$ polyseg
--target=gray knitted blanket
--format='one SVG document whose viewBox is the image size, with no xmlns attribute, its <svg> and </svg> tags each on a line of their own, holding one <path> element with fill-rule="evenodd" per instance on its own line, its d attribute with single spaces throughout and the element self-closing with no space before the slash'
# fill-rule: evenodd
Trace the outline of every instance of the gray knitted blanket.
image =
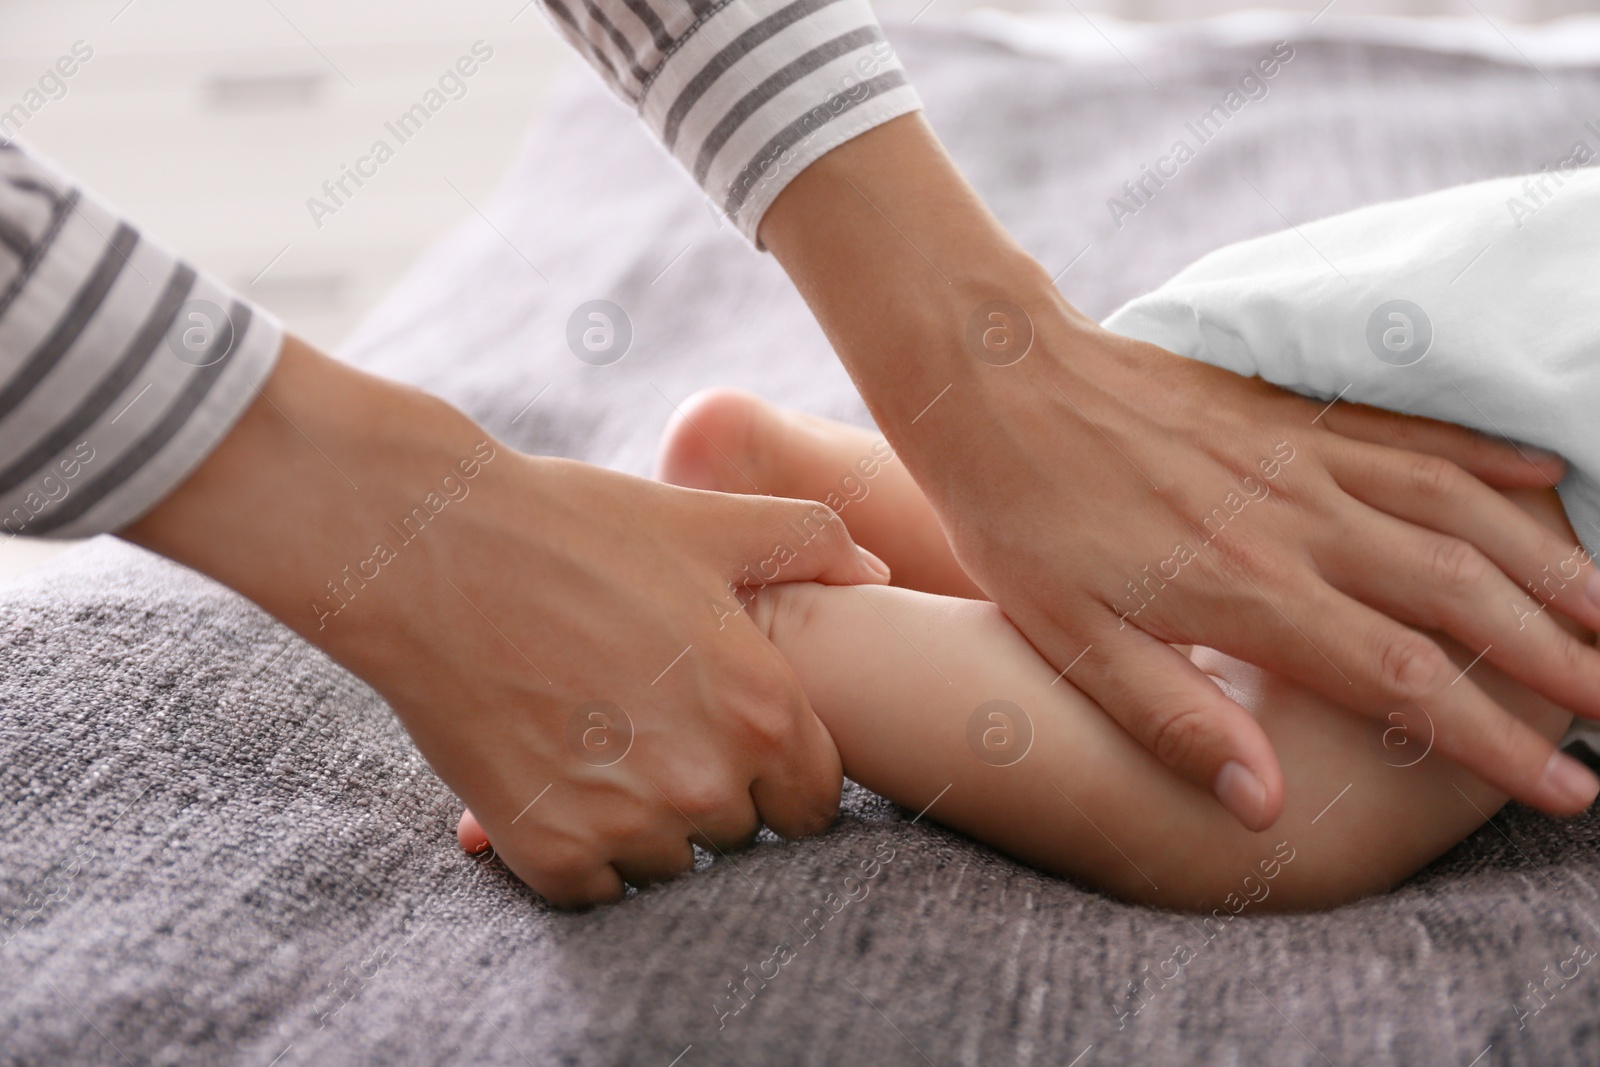
<svg viewBox="0 0 1600 1067">
<path fill-rule="evenodd" d="M 464 858 L 452 838 L 459 807 L 372 692 L 236 595 L 113 540 L 100 540 L 0 594 L 0 1062 L 7 1064 L 825 1064 L 1593 1064 L 1600 1061 L 1600 973 L 1585 967 L 1600 943 L 1600 818 L 1557 823 L 1515 806 L 1396 892 L 1322 915 L 1243 915 L 1206 940 L 1182 917 L 1122 904 L 1022 867 L 851 786 L 839 826 L 813 841 L 763 843 L 612 907 L 572 916 L 547 909 L 495 863 Z M 1272 42 L 1218 48 L 1173 44 L 1125 63 L 1068 65 L 925 24 L 889 29 L 951 150 L 1005 221 L 1087 312 L 1100 316 L 1219 244 L 1372 201 L 1559 162 L 1600 113 L 1600 70 L 1528 68 L 1388 45 L 1309 41 L 1161 187 L 1134 205 L 1123 190 L 1233 88 Z M 344 353 L 353 362 L 443 393 L 512 444 L 644 472 L 673 402 L 709 383 L 737 384 L 823 414 L 864 421 L 864 409 L 775 262 L 750 252 L 586 73 L 533 138 L 498 199 L 426 258 Z M 564 342 L 569 315 L 592 298 L 620 304 L 635 332 L 627 357 L 607 367 L 576 361 Z M 864 896 L 834 896 L 845 876 L 876 859 Z M 755 975 L 783 941 L 793 954 L 769 980 Z"/>
</svg>

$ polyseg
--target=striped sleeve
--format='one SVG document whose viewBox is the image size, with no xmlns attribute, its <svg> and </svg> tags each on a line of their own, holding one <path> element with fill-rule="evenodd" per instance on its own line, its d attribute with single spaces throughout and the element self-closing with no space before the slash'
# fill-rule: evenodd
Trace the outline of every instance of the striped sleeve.
<svg viewBox="0 0 1600 1067">
<path fill-rule="evenodd" d="M 15 142 L 0 144 L 0 527 L 11 536 L 77 537 L 117 530 L 141 516 L 181 482 L 218 444 L 255 396 L 275 364 L 283 334 L 277 322 L 151 240 L 44 161 Z"/>
<path fill-rule="evenodd" d="M 823 154 L 883 122 L 922 107 L 892 48 L 885 39 L 867 0 L 540 0 L 553 23 L 643 120 L 718 207 L 754 242 L 762 215 L 789 181 Z"/>
</svg>

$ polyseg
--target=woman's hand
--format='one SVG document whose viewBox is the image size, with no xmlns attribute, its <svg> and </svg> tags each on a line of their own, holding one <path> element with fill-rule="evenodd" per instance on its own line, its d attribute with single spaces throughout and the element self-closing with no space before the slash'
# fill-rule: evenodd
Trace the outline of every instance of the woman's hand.
<svg viewBox="0 0 1600 1067">
<path fill-rule="evenodd" d="M 1518 585 L 1575 556 L 1574 548 L 1520 513 L 1466 470 L 1503 487 L 1549 485 L 1560 464 L 1531 465 L 1513 450 L 1456 427 L 1351 407 L 1329 409 L 1260 382 L 1112 335 L 1071 315 L 1059 298 L 1045 293 L 1031 314 L 1039 331 L 1031 367 L 987 368 L 989 379 L 918 422 L 926 437 L 906 461 L 932 486 L 962 565 L 1042 651 L 1150 750 L 1189 779 L 1212 788 L 1245 826 L 1261 830 L 1275 818 L 1281 790 L 1275 758 L 1257 724 L 1170 645 L 1202 644 L 1292 678 L 1351 709 L 1412 731 L 1505 792 L 1556 814 L 1576 813 L 1594 799 L 1593 777 L 1497 706 L 1418 629 L 1446 631 L 1512 676 L 1580 715 L 1600 716 L 1600 654 L 1561 630 Z M 1558 607 L 1591 627 L 1600 621 L 1600 606 L 1582 595 L 1584 576 L 1561 592 Z M 956 439 L 983 440 L 983 448 L 951 448 Z"/>
<path fill-rule="evenodd" d="M 1290 677 L 1388 728 L 1400 724 L 1510 795 L 1555 814 L 1584 809 L 1600 787 L 1592 773 L 1499 709 L 1416 627 L 1445 631 L 1536 690 L 1581 715 L 1600 719 L 1600 654 L 1565 635 L 1521 587 L 1568 563 L 1550 603 L 1589 628 L 1600 627 L 1600 601 L 1584 594 L 1596 580 L 1587 560 L 1485 487 L 1548 486 L 1563 467 L 1456 427 L 1344 405 L 1328 407 L 1104 331 L 1065 303 L 1040 267 L 1015 246 L 961 178 L 919 116 L 891 121 L 835 150 L 796 178 L 768 211 L 760 234 L 796 281 L 862 390 L 881 427 L 933 503 L 962 565 L 1048 659 L 1180 775 L 1212 791 L 1250 829 L 1264 829 L 1278 817 L 1284 789 L 1275 756 L 1254 719 L 1169 645 L 1202 644 Z"/>
<path fill-rule="evenodd" d="M 765 823 L 786 836 L 817 832 L 833 820 L 842 785 L 839 756 L 783 659 L 743 611 L 747 583 L 807 579 L 840 584 L 885 582 L 888 569 L 854 546 L 837 516 L 821 505 L 775 498 L 726 496 L 671 487 L 568 461 L 525 456 L 495 442 L 470 420 L 438 400 L 351 370 L 291 341 L 263 394 L 215 453 L 174 493 L 122 535 L 210 575 L 250 597 L 375 688 L 389 702 L 436 771 L 478 814 L 501 857 L 520 878 L 555 903 L 573 906 L 618 898 L 624 886 L 670 877 L 693 866 L 691 842 L 722 849 L 744 843 Z"/>
</svg>

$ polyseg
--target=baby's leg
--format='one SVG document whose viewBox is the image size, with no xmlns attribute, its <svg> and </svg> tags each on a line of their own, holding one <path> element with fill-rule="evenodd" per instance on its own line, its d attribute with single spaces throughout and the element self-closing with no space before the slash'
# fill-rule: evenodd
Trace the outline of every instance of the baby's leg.
<svg viewBox="0 0 1600 1067">
<path fill-rule="evenodd" d="M 1211 795 L 1175 777 L 1043 660 L 992 604 L 884 587 L 858 588 L 797 584 L 768 587 L 753 609 L 796 671 L 812 705 L 835 739 L 848 776 L 897 802 L 1038 867 L 1140 901 L 1187 910 L 1228 909 L 1293 909 L 1331 906 L 1396 884 L 1469 834 L 1506 801 L 1463 769 L 1428 751 L 1431 730 L 1424 713 L 1414 707 L 1392 720 L 1359 718 L 1280 678 L 1204 650 L 1196 661 L 1260 720 L 1282 763 L 1286 785 L 1284 813 L 1273 829 L 1258 835 L 1244 830 Z M 1480 662 L 1472 673 L 1490 696 L 1554 740 L 1565 730 L 1571 716 Z M 1473 653 L 1446 644 L 1464 670 Z M 1398 726 L 1418 728 L 1408 740 Z"/>
<path fill-rule="evenodd" d="M 1364 720 L 1264 671 L 1200 649 L 1195 660 L 1260 719 L 1282 762 L 1288 790 L 1283 818 L 1260 836 L 1245 831 L 1206 793 L 1175 778 L 1098 708 L 1047 665 L 993 605 L 901 590 L 793 586 L 770 587 L 755 609 L 797 671 L 809 698 L 838 744 L 848 775 L 909 808 L 961 830 L 1035 865 L 1147 902 L 1207 911 L 1214 907 L 1299 908 L 1329 905 L 1393 885 L 1466 836 L 1504 803 L 1504 797 L 1428 749 L 1432 730 L 1423 710 L 1414 707 Z M 727 491 L 762 491 L 823 500 L 879 439 L 861 430 L 783 411 L 749 395 L 720 391 L 695 397 L 666 441 L 661 472 L 671 480 Z M 891 565 L 898 582 L 930 591 L 979 596 L 959 569 L 926 502 L 902 465 L 883 466 L 839 512 L 856 539 Z M 1553 739 L 1566 729 L 1569 716 L 1480 661 L 1470 668 L 1487 693 Z M 1524 493 L 1517 500 L 1566 536 L 1571 532 L 1553 493 Z M 1464 670 L 1473 654 L 1445 641 Z"/>
</svg>

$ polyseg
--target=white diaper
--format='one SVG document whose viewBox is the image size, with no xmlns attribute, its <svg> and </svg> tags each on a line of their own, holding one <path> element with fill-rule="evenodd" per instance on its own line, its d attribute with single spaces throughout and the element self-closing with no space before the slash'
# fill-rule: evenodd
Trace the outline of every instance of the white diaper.
<svg viewBox="0 0 1600 1067">
<path fill-rule="evenodd" d="M 1314 397 L 1358 402 L 1449 421 L 1558 452 L 1571 466 L 1558 490 L 1572 525 L 1590 552 L 1600 554 L 1600 180 L 1600 169 L 1579 168 L 1479 183 L 1361 209 L 1220 249 L 1196 262 L 1154 292 L 1129 302 L 1104 322 L 1107 329 Z"/>
</svg>

